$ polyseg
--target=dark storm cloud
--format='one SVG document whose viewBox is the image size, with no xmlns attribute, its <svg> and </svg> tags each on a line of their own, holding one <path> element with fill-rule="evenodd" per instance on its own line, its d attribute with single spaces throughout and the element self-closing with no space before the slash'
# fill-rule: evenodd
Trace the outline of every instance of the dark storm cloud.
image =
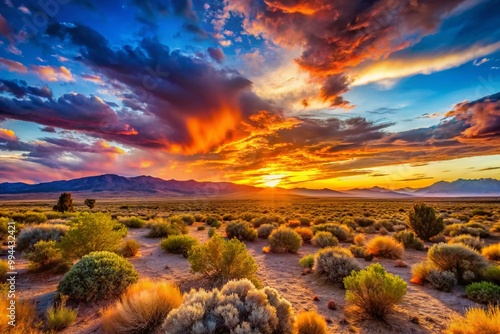
<svg viewBox="0 0 500 334">
<path fill-rule="evenodd" d="M 6 80 L 0 79 L 0 92 L 4 92 L 9 93 L 18 98 L 26 97 L 24 96 L 28 95 L 32 95 L 50 99 L 53 97 L 52 92 L 47 86 L 38 87 L 28 86 L 24 80 Z"/>
<path fill-rule="evenodd" d="M 223 50 L 219 47 L 217 48 L 209 47 L 207 50 L 208 53 L 210 57 L 218 63 L 220 64 L 224 59 L 225 57 Z"/>
</svg>

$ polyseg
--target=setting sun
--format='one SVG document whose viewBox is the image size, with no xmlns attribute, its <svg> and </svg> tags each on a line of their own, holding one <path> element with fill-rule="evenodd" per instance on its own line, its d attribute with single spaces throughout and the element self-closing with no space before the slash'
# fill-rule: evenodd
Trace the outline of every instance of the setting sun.
<svg viewBox="0 0 500 334">
<path fill-rule="evenodd" d="M 262 177 L 263 183 L 266 187 L 276 187 L 286 175 L 284 174 L 277 174 L 273 175 L 266 175 Z"/>
</svg>

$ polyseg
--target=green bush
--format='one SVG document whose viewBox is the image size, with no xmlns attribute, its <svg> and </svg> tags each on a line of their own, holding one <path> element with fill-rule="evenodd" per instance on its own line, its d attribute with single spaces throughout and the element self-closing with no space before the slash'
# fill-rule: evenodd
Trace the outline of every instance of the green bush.
<svg viewBox="0 0 500 334">
<path fill-rule="evenodd" d="M 366 227 L 373 226 L 375 222 L 373 219 L 362 217 L 356 217 L 355 216 L 354 221 L 358 226 L 362 227 Z"/>
<path fill-rule="evenodd" d="M 58 286 L 58 291 L 63 294 L 68 296 L 72 299 L 84 301 L 93 301 L 119 295 L 130 285 L 137 282 L 138 278 L 138 274 L 132 265 L 125 259 L 117 254 L 105 251 L 93 252 L 85 256 L 70 269 L 63 277 Z"/>
<path fill-rule="evenodd" d="M 357 258 L 364 258 L 366 255 L 366 247 L 362 246 L 352 245 L 350 245 L 349 249 L 352 254 Z"/>
<path fill-rule="evenodd" d="M 136 217 L 128 217 L 130 218 L 125 218 L 119 219 L 119 222 L 128 227 L 129 228 L 139 228 L 143 227 L 146 223 L 143 219 Z"/>
<path fill-rule="evenodd" d="M 304 268 L 312 268 L 314 265 L 314 255 L 310 254 L 308 254 L 300 259 L 299 262 L 300 266 Z"/>
<path fill-rule="evenodd" d="M 378 318 L 384 318 L 394 305 L 401 302 L 407 291 L 407 285 L 405 281 L 398 276 L 386 272 L 384 268 L 379 263 L 369 265 L 366 269 L 358 271 L 354 271 L 347 277 L 343 279 L 346 292 L 346 300 L 371 315 Z"/>
<path fill-rule="evenodd" d="M 216 228 L 220 227 L 223 224 L 217 218 L 212 216 L 208 216 L 205 221 L 205 223 L 209 226 Z"/>
<path fill-rule="evenodd" d="M 338 245 L 338 239 L 329 232 L 324 231 L 322 232 L 317 232 L 313 237 L 311 241 L 312 244 L 321 248 L 329 247 Z"/>
<path fill-rule="evenodd" d="M 48 219 L 46 214 L 37 212 L 27 212 L 23 213 L 16 213 L 10 216 L 10 218 L 14 221 L 18 223 L 33 224 L 41 224 L 47 222 Z"/>
<path fill-rule="evenodd" d="M 197 239 L 191 236 L 187 235 L 172 235 L 164 239 L 160 242 L 160 246 L 165 252 L 175 254 L 181 254 L 185 257 L 187 257 L 188 253 L 192 248 L 194 246 L 198 244 Z"/>
<path fill-rule="evenodd" d="M 181 219 L 185 224 L 190 226 L 194 224 L 195 220 L 195 218 L 192 214 L 181 215 Z"/>
<path fill-rule="evenodd" d="M 442 217 L 436 217 L 435 211 L 432 207 L 428 206 L 424 203 L 415 203 L 409 213 L 408 218 L 410 228 L 415 232 L 417 236 L 425 241 L 429 241 L 430 238 L 439 234 L 444 228 L 444 223 Z"/>
<path fill-rule="evenodd" d="M 350 251 L 341 247 L 331 247 L 320 250 L 314 257 L 314 265 L 313 269 L 316 274 L 321 275 L 325 275 L 329 281 L 335 284 L 342 284 L 344 278 L 349 275 L 353 271 L 360 270 L 361 266 L 357 260 L 353 258 L 353 256 Z"/>
<path fill-rule="evenodd" d="M 19 234 L 17 238 L 17 244 L 16 246 L 18 251 L 31 251 L 36 243 L 40 241 L 60 241 L 63 236 L 68 232 L 70 226 L 59 224 L 41 224 L 39 225 L 31 226 L 23 229 Z"/>
<path fill-rule="evenodd" d="M 422 240 L 418 238 L 414 232 L 410 231 L 403 230 L 394 234 L 392 237 L 404 245 L 404 248 L 408 248 L 418 250 L 423 250 L 424 248 L 424 244 Z"/>
<path fill-rule="evenodd" d="M 462 244 L 478 251 L 480 251 L 484 246 L 484 244 L 479 237 L 474 237 L 470 235 L 464 234 L 465 235 L 461 235 L 451 238 L 448 242 L 448 243 L 453 244 Z"/>
<path fill-rule="evenodd" d="M 457 223 L 459 224 L 453 224 L 446 226 L 443 233 L 448 236 L 454 237 L 461 235 L 469 235 L 477 237 L 482 237 L 484 238 L 490 235 L 488 228 L 482 225 L 479 228 L 478 225 L 469 223 L 465 224 Z"/>
<path fill-rule="evenodd" d="M 477 282 L 471 284 L 466 287 L 466 291 L 467 297 L 471 300 L 479 303 L 490 304 L 500 304 L 500 286 L 497 285 L 490 282 Z"/>
<path fill-rule="evenodd" d="M 281 227 L 273 231 L 270 235 L 268 239 L 269 245 L 272 252 L 277 253 L 296 253 L 301 247 L 303 242 L 301 236 L 293 230 L 285 227 Z"/>
<path fill-rule="evenodd" d="M 36 243 L 31 251 L 25 253 L 25 257 L 30 261 L 29 268 L 30 271 L 38 271 L 50 269 L 56 269 L 56 271 L 61 271 L 69 268 L 71 264 L 69 262 L 64 256 L 62 250 L 58 246 L 56 242 L 52 240 L 50 241 L 43 241 L 43 240 Z"/>
<path fill-rule="evenodd" d="M 254 241 L 257 237 L 257 233 L 251 224 L 245 221 L 232 221 L 227 224 L 226 229 L 226 234 L 229 239 L 234 238 L 238 238 L 236 239 L 241 240 Z"/>
<path fill-rule="evenodd" d="M 484 279 L 490 282 L 492 282 L 496 284 L 500 284 L 500 266 L 492 265 L 488 267 L 483 271 L 482 276 Z"/>
<path fill-rule="evenodd" d="M 77 316 L 77 310 L 71 309 L 66 307 L 65 304 L 68 296 L 62 296 L 62 300 L 57 308 L 52 307 L 48 309 L 46 314 L 47 328 L 54 331 L 60 331 L 68 327 L 76 320 Z"/>
<path fill-rule="evenodd" d="M 427 274 L 426 278 L 430 283 L 433 287 L 439 290 L 447 292 L 451 292 L 453 288 L 457 283 L 456 277 L 454 273 L 450 271 L 440 271 L 434 269 Z"/>
<path fill-rule="evenodd" d="M 468 280 L 467 277 L 464 277 L 465 273 L 469 272 L 473 274 L 478 278 L 488 266 L 488 262 L 485 258 L 475 251 L 461 244 L 445 244 L 441 243 L 433 245 L 428 251 L 428 258 L 432 265 L 443 271 L 450 271 L 455 274 L 459 284 L 462 284 Z"/>
<path fill-rule="evenodd" d="M 259 238 L 263 239 L 267 239 L 272 232 L 275 228 L 273 225 L 269 224 L 263 224 L 259 226 L 257 233 Z"/>
<path fill-rule="evenodd" d="M 151 238 L 165 238 L 171 235 L 187 234 L 188 230 L 184 222 L 176 220 L 167 221 L 160 219 L 149 224 L 150 230 L 146 237 Z"/>
<path fill-rule="evenodd" d="M 335 223 L 325 223 L 327 224 L 322 224 L 313 226 L 313 231 L 316 235 L 317 232 L 323 232 L 321 231 L 329 232 L 333 235 L 340 241 L 346 241 L 351 237 L 352 231 L 347 225 Z"/>
<path fill-rule="evenodd" d="M 213 281 L 217 285 L 225 284 L 228 280 L 247 278 L 257 283 L 258 281 L 256 274 L 258 268 L 255 260 L 248 252 L 244 243 L 236 239 L 226 241 L 219 234 L 214 234 L 206 243 L 193 246 L 188 255 L 188 260 L 191 265 L 191 270 L 196 273 L 199 273 Z"/>
<path fill-rule="evenodd" d="M 134 257 L 138 252 L 140 248 L 140 243 L 133 239 L 129 239 L 125 241 L 124 241 L 122 245 L 121 246 L 120 251 L 119 253 L 124 257 Z"/>
<path fill-rule="evenodd" d="M 89 253 L 99 251 L 108 251 L 113 252 L 118 250 L 123 238 L 126 233 L 126 229 L 122 224 L 119 228 L 114 220 L 112 220 L 110 215 L 99 212 L 94 213 L 82 213 L 79 217 L 72 220 L 71 226 L 66 235 L 61 240 L 61 247 L 65 254 L 71 258 L 78 258 Z"/>
<path fill-rule="evenodd" d="M 203 333 L 292 333 L 294 316 L 292 306 L 287 300 L 283 299 L 275 289 L 268 287 L 261 289 L 256 289 L 250 281 L 246 280 L 230 281 L 220 289 L 215 289 L 210 291 L 200 290 L 193 290 L 185 296 L 183 302 L 180 307 L 171 311 L 163 324 L 163 330 L 170 334 Z"/>
</svg>

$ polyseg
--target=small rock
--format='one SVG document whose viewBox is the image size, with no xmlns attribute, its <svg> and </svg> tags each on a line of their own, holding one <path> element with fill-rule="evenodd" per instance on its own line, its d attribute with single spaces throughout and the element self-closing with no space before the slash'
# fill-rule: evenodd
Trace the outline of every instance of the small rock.
<svg viewBox="0 0 500 334">
<path fill-rule="evenodd" d="M 404 268 L 408 267 L 408 264 L 405 262 L 399 259 L 395 261 L 395 267 Z"/>
<path fill-rule="evenodd" d="M 328 306 L 328 309 L 332 310 L 336 310 L 336 305 L 335 301 L 331 300 L 328 303 L 327 308 Z"/>
<path fill-rule="evenodd" d="M 319 301 L 320 300 L 319 296 L 315 295 L 316 296 L 313 296 L 312 300 L 315 301 Z"/>
<path fill-rule="evenodd" d="M 419 324 L 419 318 L 416 316 L 410 316 L 410 322 L 411 322 L 415 324 Z"/>
</svg>

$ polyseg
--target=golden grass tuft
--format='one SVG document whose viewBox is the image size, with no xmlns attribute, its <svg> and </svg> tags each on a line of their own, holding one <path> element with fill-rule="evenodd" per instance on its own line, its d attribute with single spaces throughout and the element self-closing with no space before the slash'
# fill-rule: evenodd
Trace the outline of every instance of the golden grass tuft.
<svg viewBox="0 0 500 334">
<path fill-rule="evenodd" d="M 180 306 L 182 302 L 183 297 L 178 287 L 172 284 L 165 282 L 155 282 L 148 280 L 142 280 L 128 288 L 123 294 L 115 305 L 105 310 L 102 317 L 102 326 L 105 333 L 118 333 L 131 334 L 148 333 L 154 331 L 164 320 L 170 311 Z"/>
<path fill-rule="evenodd" d="M 494 244 L 483 248 L 482 251 L 482 255 L 488 259 L 491 260 L 496 261 L 500 260 L 500 243 L 498 244 Z"/>
<path fill-rule="evenodd" d="M 327 325 L 325 319 L 314 311 L 309 311 L 307 312 L 303 312 L 298 314 L 295 320 L 294 327 L 294 334 L 324 334 L 328 333 Z"/>
<path fill-rule="evenodd" d="M 366 238 L 364 234 L 356 234 L 354 238 L 353 243 L 358 246 L 363 246 L 365 244 Z"/>
<path fill-rule="evenodd" d="M 295 233 L 296 232 L 300 235 L 304 242 L 310 242 L 313 236 L 313 232 L 310 228 L 306 227 L 299 227 L 295 229 Z"/>
<path fill-rule="evenodd" d="M 5 317 L 0 323 L 0 333 L 23 334 L 39 334 L 43 333 L 39 329 L 39 322 L 36 315 L 35 307 L 31 302 L 25 301 L 16 300 L 15 309 L 16 307 L 15 314 L 15 326 L 13 327 L 8 324 L 7 315 L 10 300 L 5 297 L 7 296 L 2 296 L 0 299 L 0 307 L 2 311 L 5 315 L 1 317 Z"/>
<path fill-rule="evenodd" d="M 404 255 L 404 246 L 396 240 L 390 237 L 384 236 L 377 236 L 370 240 L 367 245 L 367 254 L 372 254 L 376 256 L 394 259 L 401 259 Z"/>
<path fill-rule="evenodd" d="M 66 307 L 65 304 L 69 296 L 62 296 L 60 305 L 56 308 L 52 307 L 47 310 L 46 318 L 47 322 L 47 326 L 50 330 L 59 331 L 66 328 L 70 325 L 76 320 L 77 316 L 77 311 Z"/>
<path fill-rule="evenodd" d="M 472 307 L 466 312 L 465 317 L 457 316 L 452 319 L 450 324 L 445 332 L 447 334 L 496 334 L 500 333 L 500 306 L 496 306 L 485 309 L 478 307 Z"/>
<path fill-rule="evenodd" d="M 427 261 L 423 261 L 425 262 L 420 262 L 413 265 L 411 269 L 412 277 L 410 280 L 411 283 L 418 284 L 423 284 L 426 280 L 429 274 L 433 268 L 432 265 Z"/>
</svg>

